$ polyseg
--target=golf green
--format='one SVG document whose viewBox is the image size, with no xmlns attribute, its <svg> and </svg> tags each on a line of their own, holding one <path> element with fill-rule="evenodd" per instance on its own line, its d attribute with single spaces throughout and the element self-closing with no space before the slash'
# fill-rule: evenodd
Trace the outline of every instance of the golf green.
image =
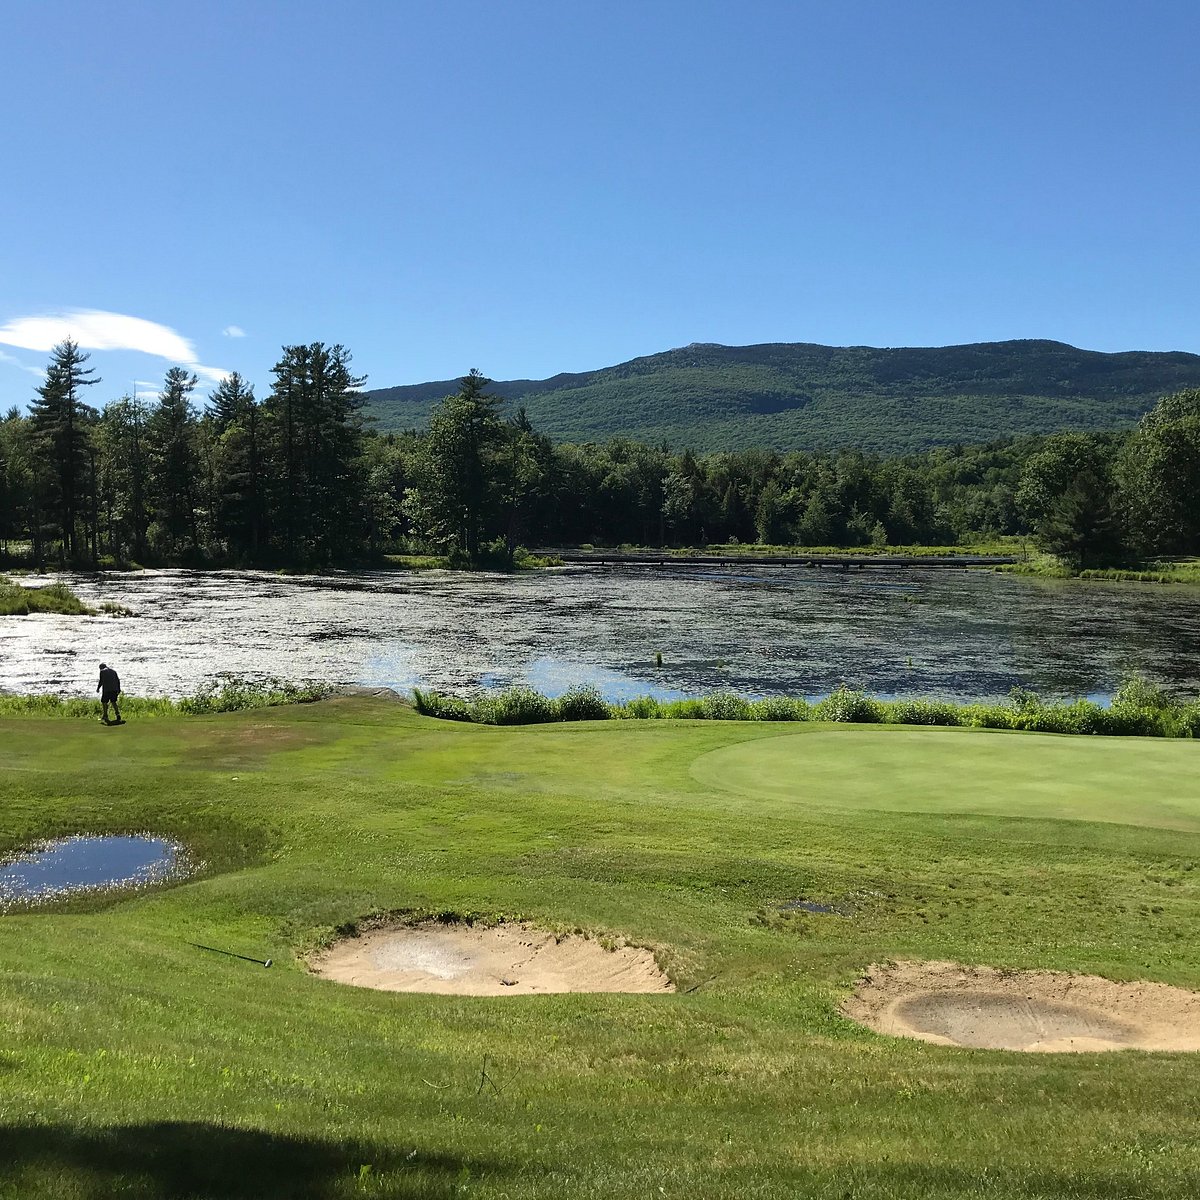
<svg viewBox="0 0 1200 1200">
<path fill-rule="evenodd" d="M 944 729 L 817 729 L 724 747 L 697 758 L 691 774 L 704 784 L 762 800 L 792 801 L 800 805 L 921 813 L 954 813 L 1126 823 L 1200 832 L 1200 780 L 1193 741 L 1142 739 L 1132 751 L 1128 739 L 1045 735 L 1034 738 L 1014 733 Z"/>
</svg>

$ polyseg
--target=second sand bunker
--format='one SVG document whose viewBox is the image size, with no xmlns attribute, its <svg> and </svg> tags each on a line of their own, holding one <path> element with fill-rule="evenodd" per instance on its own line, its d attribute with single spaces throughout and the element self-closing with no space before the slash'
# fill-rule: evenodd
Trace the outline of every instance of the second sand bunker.
<svg viewBox="0 0 1200 1200">
<path fill-rule="evenodd" d="M 1200 994 L 1156 982 L 1117 983 L 1100 977 L 1047 971 L 1008 971 L 943 962 L 902 962 L 872 967 L 841 1011 L 879 1032 L 953 1046 L 1038 1052 L 1078 1052 L 1128 1049 L 1200 1051 Z"/>
<path fill-rule="evenodd" d="M 594 940 L 578 935 L 559 936 L 522 924 L 504 924 L 488 928 L 463 924 L 378 927 L 339 942 L 312 961 L 313 970 L 322 977 L 344 983 L 383 990 L 468 995 L 518 995 L 581 992 L 666 993 L 675 989 L 648 949 L 626 946 L 609 949 Z"/>
</svg>

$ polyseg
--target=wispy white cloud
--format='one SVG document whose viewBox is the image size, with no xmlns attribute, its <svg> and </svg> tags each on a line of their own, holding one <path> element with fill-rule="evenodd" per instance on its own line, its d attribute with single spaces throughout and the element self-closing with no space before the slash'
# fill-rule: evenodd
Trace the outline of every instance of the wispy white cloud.
<svg viewBox="0 0 1200 1200">
<path fill-rule="evenodd" d="M 38 378 L 44 378 L 45 374 L 44 370 L 39 367 L 29 365 L 23 362 L 18 358 L 3 351 L 0 351 L 0 362 L 8 363 Z"/>
<path fill-rule="evenodd" d="M 0 327 L 0 343 L 45 353 L 69 336 L 85 349 L 106 350 L 134 350 L 181 363 L 194 362 L 197 356 L 193 344 L 169 327 L 137 317 L 97 310 L 76 310 L 57 314 L 17 318 Z"/>
<path fill-rule="evenodd" d="M 231 338 L 243 338 L 247 336 L 246 331 L 237 325 L 229 325 L 222 330 L 223 336 Z"/>
<path fill-rule="evenodd" d="M 209 382 L 218 383 L 230 373 L 221 368 L 200 364 L 193 343 L 170 327 L 138 317 L 98 310 L 69 310 L 58 313 L 14 318 L 0 327 L 0 344 L 45 353 L 67 338 L 73 339 L 81 348 L 91 350 L 129 350 L 148 354 L 186 367 Z"/>
</svg>

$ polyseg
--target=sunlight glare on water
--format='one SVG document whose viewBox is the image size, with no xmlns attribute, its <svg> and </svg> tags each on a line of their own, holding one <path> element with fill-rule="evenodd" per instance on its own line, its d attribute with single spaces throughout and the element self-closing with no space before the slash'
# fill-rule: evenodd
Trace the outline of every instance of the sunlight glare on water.
<svg viewBox="0 0 1200 1200">
<path fill-rule="evenodd" d="M 0 688 L 7 691 L 93 695 L 98 662 L 112 662 L 129 693 L 183 696 L 221 674 L 393 687 L 404 694 L 415 685 L 464 695 L 522 682 L 554 695 L 577 683 L 593 683 L 610 699 L 650 693 L 665 697 L 731 690 L 750 695 L 822 695 L 842 684 L 880 695 L 992 700 L 1020 684 L 1050 699 L 1110 695 L 1125 674 L 1136 672 L 1188 695 L 1197 692 L 1200 651 L 1200 590 L 1039 580 L 960 570 L 762 568 L 584 567 L 516 574 L 371 571 L 288 576 L 258 571 L 159 571 L 62 577 L 90 604 L 116 600 L 139 615 L 124 619 L 32 615 L 0 618 Z"/>
</svg>

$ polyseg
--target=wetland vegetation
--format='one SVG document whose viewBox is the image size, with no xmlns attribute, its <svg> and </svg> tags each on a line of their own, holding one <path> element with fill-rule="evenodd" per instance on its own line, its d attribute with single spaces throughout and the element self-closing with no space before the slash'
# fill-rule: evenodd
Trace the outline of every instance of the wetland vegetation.
<svg viewBox="0 0 1200 1200">
<path fill-rule="evenodd" d="M 0 919 L 0 1011 L 5 1014 L 0 1189 L 6 1195 L 522 1197 L 639 1195 L 928 1197 L 1193 1196 L 1200 1165 L 1193 1124 L 1200 1096 L 1194 1056 L 1174 1051 L 1034 1056 L 947 1047 L 874 1033 L 841 1016 L 838 1007 L 870 963 L 912 959 L 1074 972 L 1199 989 L 1200 821 L 1191 741 L 1064 737 L 1011 731 L 661 720 L 494 727 L 433 721 L 401 705 L 351 698 L 102 729 L 96 724 L 0 718 L 7 768 L 0 776 L 1 852 L 72 832 L 152 829 L 193 849 L 208 865 L 204 876 L 128 899 L 105 897 Z M 678 994 L 468 997 L 381 993 L 315 979 L 306 956 L 371 913 L 531 923 L 649 946 Z M 196 950 L 193 942 L 276 962 L 273 969 Z"/>
<path fill-rule="evenodd" d="M 1054 702 L 1111 698 L 1125 677 L 1135 674 L 1176 695 L 1195 697 L 1200 656 L 1200 591 L 1022 577 L 956 570 L 814 569 L 756 565 L 711 567 L 682 564 L 664 567 L 580 566 L 530 572 L 364 571 L 320 573 L 158 571 L 64 575 L 70 587 L 93 609 L 113 602 L 138 613 L 127 620 L 41 615 L 0 621 L 4 691 L 86 696 L 94 692 L 97 661 L 114 662 L 131 694 L 184 698 L 224 677 L 389 687 L 406 696 L 414 686 L 470 699 L 483 692 L 518 684 L 555 696 L 578 684 L 594 684 L 610 702 L 651 694 L 662 701 L 727 691 L 753 697 L 824 697 L 842 685 L 881 698 L 1000 703 L 1018 686 Z"/>
</svg>

